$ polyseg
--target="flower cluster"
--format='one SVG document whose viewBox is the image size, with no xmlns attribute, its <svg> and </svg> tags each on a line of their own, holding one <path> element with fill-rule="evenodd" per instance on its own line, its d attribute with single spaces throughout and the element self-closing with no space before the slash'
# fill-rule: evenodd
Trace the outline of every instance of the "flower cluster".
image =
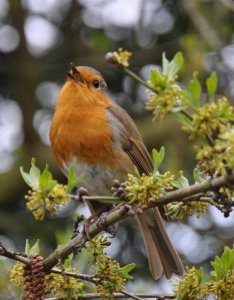
<svg viewBox="0 0 234 300">
<path fill-rule="evenodd" d="M 230 270 L 225 277 L 225 278 L 219 280 L 214 283 L 216 284 L 211 285 L 210 289 L 210 293 L 217 295 L 217 299 L 224 300 L 229 300 L 233 298 L 234 292 L 234 270 Z"/>
<path fill-rule="evenodd" d="M 148 176 L 144 174 L 141 176 L 135 176 L 131 174 L 128 175 L 128 179 L 126 183 L 125 191 L 125 195 L 127 199 L 128 199 L 130 203 L 135 203 L 148 204 L 155 201 L 158 197 L 165 196 L 166 192 L 173 189 L 172 182 L 175 176 L 170 173 L 171 172 L 167 172 L 163 174 L 158 173 L 151 176 Z"/>
<path fill-rule="evenodd" d="M 36 220 L 43 220 L 45 215 L 46 210 L 52 214 L 55 214 L 60 206 L 63 205 L 70 199 L 67 190 L 66 186 L 60 184 L 56 184 L 46 196 L 43 191 L 41 189 L 37 189 L 33 188 L 29 190 L 27 196 L 26 194 L 25 198 L 27 201 L 27 207 L 33 214 Z"/>
<path fill-rule="evenodd" d="M 218 135 L 217 139 L 215 141 L 213 146 L 209 145 L 196 146 L 197 153 L 196 158 L 197 159 L 199 168 L 204 172 L 209 174 L 213 174 L 217 176 L 226 174 L 229 170 L 233 169 L 234 165 L 234 127 L 232 126 L 225 129 L 227 130 Z"/>
<path fill-rule="evenodd" d="M 110 246 L 110 242 L 106 235 L 98 235 L 89 241 L 86 246 L 86 249 L 88 253 L 92 254 L 95 262 L 100 257 L 98 256 L 103 255 L 104 251 L 104 249 Z"/>
<path fill-rule="evenodd" d="M 121 267 L 117 261 L 111 259 L 111 257 L 107 255 L 103 250 L 110 245 L 109 240 L 106 235 L 100 235 L 95 237 L 90 241 L 88 243 L 86 247 L 88 253 L 92 255 L 92 259 L 91 263 L 94 264 L 96 271 L 96 277 L 98 278 L 98 282 L 96 284 L 97 292 L 101 294 L 104 298 L 111 298 L 114 293 L 123 290 L 125 283 L 127 279 L 133 279 L 128 273 L 136 266 L 132 264 Z"/>
<path fill-rule="evenodd" d="M 169 203 L 166 205 L 167 211 L 167 213 L 166 213 L 169 218 L 173 220 L 177 220 L 181 221 L 187 217 L 192 215 L 195 214 L 197 218 L 198 218 L 207 211 L 208 203 L 200 202 L 202 201 L 198 201 L 194 200 L 196 201 L 178 202 L 173 202 Z"/>
<path fill-rule="evenodd" d="M 234 110 L 232 106 L 228 102 L 227 98 L 223 97 L 214 102 L 211 102 L 199 107 L 196 112 L 193 116 L 191 129 L 187 130 L 190 134 L 190 137 L 193 138 L 199 135 L 205 137 L 209 136 L 212 137 L 216 137 L 217 134 L 223 132 L 227 127 L 231 125 L 231 121 L 234 116 Z"/>
<path fill-rule="evenodd" d="M 121 48 L 119 48 L 118 51 L 110 52 L 106 54 L 106 58 L 107 62 L 118 65 L 120 67 L 128 67 L 129 65 L 129 60 L 132 55 L 132 53 L 126 50 L 124 50 Z"/>
<path fill-rule="evenodd" d="M 220 257 L 216 256 L 214 261 L 211 262 L 213 269 L 210 274 L 211 274 L 210 278 L 205 277 L 204 274 L 203 268 L 196 269 L 195 267 L 187 268 L 183 279 L 178 279 L 174 287 L 174 291 L 176 295 L 176 299 L 183 300 L 207 300 L 211 298 L 219 300 L 228 300 L 233 299 L 234 291 L 234 250 L 226 246 L 223 253 Z"/>
<path fill-rule="evenodd" d="M 161 73 L 157 68 L 151 69 L 150 76 L 148 83 L 150 87 L 149 98 L 146 104 L 146 108 L 153 111 L 154 119 L 164 119 L 165 115 L 172 111 L 176 108 L 177 110 L 182 104 L 183 94 L 181 89 L 176 85 L 176 81 L 178 77 L 177 73 L 181 68 L 183 64 L 183 56 L 179 51 L 174 57 L 170 63 L 163 53 L 163 69 Z"/>
<path fill-rule="evenodd" d="M 213 299 L 221 300 L 229 300 L 233 298 L 234 292 L 234 270 L 229 270 L 224 278 L 217 280 L 214 278 L 209 279 L 211 280 L 204 281 L 203 268 L 197 269 L 193 266 L 191 269 L 187 268 L 185 275 L 183 279 L 178 281 L 174 288 L 174 291 L 177 297 L 176 299 L 183 300 L 202 300 L 208 300 L 212 295 Z"/>
<path fill-rule="evenodd" d="M 163 89 L 159 86 L 154 89 L 158 92 L 156 94 L 152 94 L 149 98 L 147 103 L 146 104 L 146 108 L 153 111 L 154 119 L 158 119 L 158 118 L 162 120 L 178 103 L 178 100 L 179 88 L 174 86 L 170 84 L 167 88 Z M 174 81 L 176 77 L 172 79 L 170 79 Z"/>
<path fill-rule="evenodd" d="M 188 268 L 187 266 L 186 271 L 186 272 L 183 279 L 182 280 L 178 280 L 177 284 L 174 288 L 174 291 L 177 296 L 177 299 L 184 300 L 188 299 L 191 300 L 206 299 L 204 298 L 198 298 L 201 294 L 201 286 L 203 274 L 203 270 L 201 268 L 197 269 L 194 267 Z"/>
<path fill-rule="evenodd" d="M 10 275 L 10 280 L 15 286 L 20 287 L 22 288 L 24 285 L 24 279 L 23 275 L 24 271 L 24 267 L 23 263 L 19 262 L 16 262 L 16 263 L 11 270 Z"/>
<path fill-rule="evenodd" d="M 47 275 L 46 275 L 45 279 L 46 287 L 46 294 L 50 294 L 56 297 L 61 298 L 66 298 L 69 294 L 72 298 L 72 296 L 79 296 L 83 291 L 84 284 L 74 277 L 68 276 L 64 273 L 65 274 L 57 274 L 51 273 Z M 76 274 L 77 272 L 78 271 L 72 268 L 66 268 L 66 272 L 70 272 Z"/>
<path fill-rule="evenodd" d="M 106 297 L 111 297 L 113 293 L 122 291 L 123 290 L 126 280 L 125 278 L 121 277 L 119 272 L 120 268 L 119 264 L 116 260 L 112 260 L 110 256 L 106 255 L 101 259 L 97 260 L 96 267 L 97 265 L 97 271 L 96 276 L 100 279 L 98 283 L 97 284 L 97 292 Z"/>
<path fill-rule="evenodd" d="M 68 180 L 67 185 L 63 185 L 58 183 L 53 177 L 49 170 L 47 164 L 42 172 L 35 164 L 35 160 L 36 159 L 32 158 L 31 163 L 31 167 L 29 172 L 25 172 L 23 168 L 20 168 L 21 174 L 24 180 L 29 187 L 28 193 L 25 197 L 27 203 L 27 207 L 34 215 L 35 219 L 40 220 L 44 220 L 45 212 L 47 211 L 52 214 L 56 213 L 61 205 L 65 205 L 70 198 L 69 192 L 70 192 L 79 185 L 80 181 L 82 180 L 83 174 L 77 177 L 74 169 L 70 167 L 68 174 Z"/>
</svg>

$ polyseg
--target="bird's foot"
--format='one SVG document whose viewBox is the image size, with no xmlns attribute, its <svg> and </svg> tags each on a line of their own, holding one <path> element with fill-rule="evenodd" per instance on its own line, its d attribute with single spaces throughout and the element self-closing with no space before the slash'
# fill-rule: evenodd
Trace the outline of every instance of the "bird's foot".
<svg viewBox="0 0 234 300">
<path fill-rule="evenodd" d="M 78 201 L 83 201 L 83 197 L 88 196 L 88 190 L 85 188 L 81 186 L 78 191 Z"/>
<path fill-rule="evenodd" d="M 108 212 L 103 212 L 99 218 L 97 224 L 97 226 L 103 228 L 103 230 L 111 235 L 111 238 L 115 237 L 117 232 L 117 225 L 113 224 L 115 225 L 108 225 L 107 222 L 106 217 L 107 219 Z"/>
</svg>

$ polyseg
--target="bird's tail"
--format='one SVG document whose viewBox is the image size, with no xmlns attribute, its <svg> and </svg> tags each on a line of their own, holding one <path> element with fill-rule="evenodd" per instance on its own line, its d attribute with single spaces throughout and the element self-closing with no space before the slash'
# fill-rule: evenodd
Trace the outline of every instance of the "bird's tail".
<svg viewBox="0 0 234 300">
<path fill-rule="evenodd" d="M 161 216 L 157 208 L 153 208 L 146 211 L 141 215 L 137 215 L 137 220 L 141 230 L 145 244 L 148 256 L 149 263 L 149 267 L 153 277 L 156 281 L 161 275 L 164 270 L 165 277 L 170 278 L 173 273 L 180 275 L 184 273 L 183 265 L 176 251 L 171 243 L 167 233 Z"/>
</svg>

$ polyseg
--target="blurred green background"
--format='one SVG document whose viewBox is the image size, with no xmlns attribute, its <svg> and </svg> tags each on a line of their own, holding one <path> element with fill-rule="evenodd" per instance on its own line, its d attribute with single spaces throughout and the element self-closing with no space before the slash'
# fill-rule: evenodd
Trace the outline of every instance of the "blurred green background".
<svg viewBox="0 0 234 300">
<path fill-rule="evenodd" d="M 193 158 L 193 147 L 172 116 L 167 117 L 162 123 L 153 123 L 151 114 L 143 108 L 147 97 L 145 89 L 112 65 L 106 63 L 104 57 L 105 53 L 116 50 L 120 47 L 132 51 L 131 69 L 147 80 L 151 67 L 156 66 L 160 67 L 163 50 L 169 59 L 178 51 L 182 51 L 185 57 L 185 65 L 179 80 L 181 84 L 186 84 L 191 78 L 194 71 L 199 70 L 199 79 L 204 83 L 205 79 L 212 70 L 217 71 L 219 78 L 219 93 L 225 95 L 230 99 L 234 99 L 234 2 L 230 0 L 127 0 L 43 0 L 0 0 L 0 241 L 12 249 L 23 251 L 26 237 L 32 239 L 40 238 L 44 254 L 49 254 L 54 248 L 56 241 L 55 235 L 66 236 L 66 228 L 71 228 L 75 209 L 72 204 L 62 210 L 59 217 L 47 217 L 44 222 L 35 221 L 25 207 L 24 195 L 28 190 L 19 173 L 20 165 L 27 171 L 30 165 L 31 157 L 35 157 L 38 165 L 42 168 L 47 163 L 57 179 L 64 183 L 65 180 L 54 159 L 48 137 L 48 133 L 58 91 L 64 81 L 71 62 L 96 68 L 102 73 L 108 85 L 110 97 L 127 110 L 136 122 L 149 151 L 154 147 L 158 148 L 163 144 L 166 148 L 166 158 L 163 168 L 177 172 L 182 169 L 190 179 L 195 162 Z M 186 265 L 203 265 L 209 269 L 209 261 L 222 250 L 224 244 L 232 245 L 234 238 L 233 228 L 234 222 L 233 214 L 226 220 L 216 209 L 210 209 L 207 214 L 198 219 L 191 217 L 182 224 L 169 222 L 168 229 L 173 241 Z M 133 261 L 137 263 L 136 281 L 128 286 L 133 290 L 145 290 L 149 287 L 153 290 L 168 292 L 172 288 L 163 277 L 156 285 L 152 280 L 148 271 L 144 247 L 141 238 L 131 222 L 125 221 L 119 228 L 118 234 L 108 251 L 123 264 Z M 9 292 L 3 293 L 0 299 L 15 299 Z M 86 213 L 85 207 L 80 207 L 79 211 Z"/>
</svg>

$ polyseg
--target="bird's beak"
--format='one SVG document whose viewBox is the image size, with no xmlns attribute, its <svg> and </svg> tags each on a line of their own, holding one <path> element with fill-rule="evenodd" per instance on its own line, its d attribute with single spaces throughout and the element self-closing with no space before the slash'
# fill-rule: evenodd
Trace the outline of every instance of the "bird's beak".
<svg viewBox="0 0 234 300">
<path fill-rule="evenodd" d="M 79 71 L 72 62 L 70 65 L 71 65 L 71 70 L 68 72 L 67 73 L 70 79 L 71 79 L 77 82 L 84 82 Z"/>
</svg>

